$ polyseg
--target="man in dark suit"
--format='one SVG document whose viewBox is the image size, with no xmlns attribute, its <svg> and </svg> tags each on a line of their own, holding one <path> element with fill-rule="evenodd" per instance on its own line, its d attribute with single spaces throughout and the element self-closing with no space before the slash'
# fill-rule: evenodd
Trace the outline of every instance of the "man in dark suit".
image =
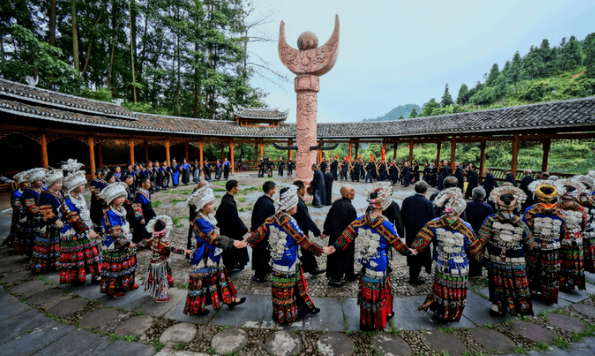
<svg viewBox="0 0 595 356">
<path fill-rule="evenodd" d="M 438 187 L 438 190 L 442 190 L 446 188 L 443 186 L 443 182 L 445 178 L 451 175 L 451 170 L 446 160 L 444 160 L 441 168 L 439 174 L 437 183 Z"/>
<path fill-rule="evenodd" d="M 460 162 L 455 162 L 455 171 L 454 176 L 457 178 L 458 182 L 458 187 L 462 190 L 460 191 L 464 193 L 463 189 L 464 187 L 464 173 L 462 167 L 460 166 Z"/>
<path fill-rule="evenodd" d="M 517 186 L 516 180 L 510 169 L 504 169 L 504 171 L 503 171 L 506 176 L 505 177 L 505 182 L 509 182 L 513 184 L 513 186 Z"/>
<path fill-rule="evenodd" d="M 408 197 L 403 200 L 401 211 L 401 219 L 404 223 L 405 233 L 405 239 L 407 246 L 411 246 L 418 233 L 426 224 L 426 223 L 434 218 L 434 209 L 432 203 L 425 196 L 428 189 L 428 184 L 424 181 L 420 181 L 415 183 L 414 187 L 416 194 Z M 409 283 L 413 285 L 420 285 L 424 283 L 419 277 L 422 266 L 426 268 L 426 273 L 431 273 L 431 265 L 432 261 L 431 256 L 430 249 L 425 249 L 423 252 L 416 255 L 407 257 L 407 263 L 409 267 L 409 272 L 410 276 Z"/>
<path fill-rule="evenodd" d="M 332 173 L 330 172 L 328 167 L 327 166 L 326 171 L 326 172 L 324 176 L 325 186 L 325 200 L 324 205 L 328 206 L 332 205 L 332 187 L 334 178 Z"/>
<path fill-rule="evenodd" d="M 329 246 L 332 246 L 351 222 L 357 219 L 357 213 L 355 208 L 351 202 L 355 196 L 354 188 L 347 186 L 343 186 L 340 191 L 342 198 L 335 201 L 330 209 L 324 222 L 323 233 L 325 236 L 329 236 Z M 355 280 L 356 276 L 354 272 L 354 255 L 355 251 L 354 244 L 349 244 L 345 250 L 334 253 L 327 258 L 327 271 L 326 275 L 329 279 L 329 286 L 336 287 L 341 287 L 345 285 L 345 280 Z"/>
<path fill-rule="evenodd" d="M 253 212 L 251 218 L 251 231 L 256 231 L 264 222 L 264 221 L 275 213 L 275 209 L 274 202 L 272 198 L 276 191 L 276 184 L 272 181 L 265 181 L 262 187 L 264 193 L 256 202 L 253 207 Z M 268 236 L 254 245 L 252 251 L 252 268 L 254 271 L 253 281 L 260 283 L 266 282 L 265 277 L 270 270 L 269 262 L 270 260 L 270 253 L 269 249 Z"/>
<path fill-rule="evenodd" d="M 325 202 L 325 198 L 326 192 L 325 185 L 324 176 L 321 170 L 313 163 L 312 168 L 314 172 L 313 178 L 310 184 L 313 190 L 313 206 L 320 209 Z"/>
<path fill-rule="evenodd" d="M 298 199 L 297 211 L 293 216 L 301 230 L 302 230 L 305 236 L 309 236 L 310 230 L 316 237 L 320 236 L 325 237 L 318 228 L 311 218 L 307 207 L 303 199 L 306 193 L 306 187 L 303 181 L 297 180 L 293 183 L 298 189 L 297 193 Z M 317 263 L 315 256 L 310 252 L 301 248 L 301 255 L 300 260 L 302 263 L 303 271 L 311 274 L 312 275 L 318 275 L 324 273 L 326 269 L 320 269 Z"/>
<path fill-rule="evenodd" d="M 469 164 L 468 180 L 468 184 L 465 196 L 466 200 L 472 196 L 472 192 L 474 188 L 478 187 L 479 183 L 479 180 L 475 165 L 471 164 Z"/>
<path fill-rule="evenodd" d="M 476 235 L 478 234 L 486 218 L 494 213 L 493 209 L 490 205 L 483 201 L 486 195 L 485 190 L 481 187 L 477 187 L 472 190 L 473 201 L 468 202 L 465 210 L 462 215 L 463 220 L 467 221 L 472 227 Z M 481 262 L 476 262 L 469 258 L 469 277 L 481 276 L 482 265 Z"/>
<path fill-rule="evenodd" d="M 216 211 L 217 226 L 220 228 L 220 234 L 236 240 L 243 240 L 243 237 L 248 231 L 238 214 L 237 206 L 234 197 L 239 192 L 239 184 L 237 180 L 229 180 L 226 184 L 227 193 L 223 197 L 219 206 Z M 247 249 L 243 248 L 239 249 L 232 247 L 222 253 L 223 262 L 228 271 L 235 269 L 242 270 L 249 260 Z"/>
</svg>

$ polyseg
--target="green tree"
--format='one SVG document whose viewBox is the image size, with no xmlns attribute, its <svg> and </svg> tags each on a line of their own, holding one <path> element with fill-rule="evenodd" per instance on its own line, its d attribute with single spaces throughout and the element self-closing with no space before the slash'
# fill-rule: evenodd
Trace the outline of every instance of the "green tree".
<svg viewBox="0 0 595 356">
<path fill-rule="evenodd" d="M 508 77 L 514 85 L 516 91 L 517 88 L 517 84 L 526 77 L 523 68 L 523 62 L 521 57 L 518 51 L 514 54 L 510 68 L 509 72 Z"/>
<path fill-rule="evenodd" d="M 454 104 L 454 102 L 449 92 L 448 83 L 447 83 L 445 87 L 445 89 L 440 106 L 442 107 L 446 107 Z"/>
<path fill-rule="evenodd" d="M 469 90 L 466 84 L 463 83 L 460 88 L 458 93 L 457 100 L 457 104 L 460 105 L 464 105 L 468 103 L 468 96 Z"/>
<path fill-rule="evenodd" d="M 584 43 L 584 47 L 585 59 L 584 63 L 586 68 L 587 75 L 591 78 L 595 79 L 595 32 L 590 34 L 585 38 Z"/>
<path fill-rule="evenodd" d="M 422 111 L 421 114 L 422 117 L 426 117 L 434 115 L 433 113 L 435 110 L 440 108 L 440 104 L 436 102 L 435 98 L 432 98 L 425 106 Z"/>
<path fill-rule="evenodd" d="M 418 117 L 418 114 L 415 108 L 414 107 L 409 116 L 409 118 L 414 118 Z"/>
<path fill-rule="evenodd" d="M 15 43 L 17 50 L 6 55 L 8 56 L 0 64 L 0 70 L 7 79 L 20 82 L 27 76 L 38 76 L 40 86 L 46 86 L 49 79 L 56 85 L 56 89 L 62 92 L 72 94 L 79 94 L 82 82 L 78 72 L 68 63 L 60 59 L 63 54 L 60 48 L 50 46 L 49 44 L 38 39 L 33 32 L 20 25 L 14 25 L 12 29 Z"/>
<path fill-rule="evenodd" d="M 403 120 L 404 118 L 405 117 L 401 116 L 397 119 L 399 120 Z M 414 108 L 414 110 L 415 110 L 415 109 Z"/>
<path fill-rule="evenodd" d="M 488 78 L 486 82 L 486 85 L 490 86 L 493 85 L 496 80 L 500 74 L 499 68 L 497 63 L 494 63 L 490 71 Z"/>
<path fill-rule="evenodd" d="M 583 52 L 580 44 L 576 40 L 574 36 L 572 36 L 566 45 L 562 48 L 560 52 L 560 56 L 561 70 L 566 71 L 573 70 L 583 64 Z"/>
</svg>

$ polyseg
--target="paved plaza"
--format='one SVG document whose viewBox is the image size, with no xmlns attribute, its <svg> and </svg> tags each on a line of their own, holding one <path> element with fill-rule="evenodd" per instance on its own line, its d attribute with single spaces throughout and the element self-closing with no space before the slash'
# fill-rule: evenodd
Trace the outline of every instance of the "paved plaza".
<svg viewBox="0 0 595 356">
<path fill-rule="evenodd" d="M 359 332 L 359 308 L 356 303 L 357 283 L 349 283 L 341 289 L 328 287 L 325 275 L 313 276 L 306 274 L 310 294 L 321 313 L 303 318 L 288 326 L 281 326 L 272 321 L 272 307 L 269 284 L 258 284 L 251 281 L 251 267 L 231 274 L 239 296 L 247 297 L 247 302 L 230 311 L 225 305 L 218 311 L 205 316 L 188 316 L 183 313 L 190 264 L 181 256 L 173 254 L 171 261 L 176 287 L 170 290 L 171 300 L 167 303 L 157 303 L 141 288 L 127 293 L 123 298 L 117 299 L 99 293 L 99 286 L 88 283 L 84 286 L 60 285 L 58 272 L 38 275 L 25 270 L 26 258 L 14 255 L 11 248 L 1 247 L 0 255 L 0 355 L 236 355 L 476 355 L 499 354 L 595 355 L 595 337 L 591 336 L 595 330 L 595 275 L 587 273 L 587 291 L 560 292 L 559 304 L 549 306 L 534 300 L 535 316 L 520 319 L 515 317 L 494 318 L 489 315 L 488 287 L 485 276 L 471 279 L 464 316 L 459 323 L 437 324 L 431 320 L 431 314 L 417 310 L 431 287 L 431 276 L 422 272 L 421 278 L 427 282 L 421 286 L 410 286 L 405 258 L 395 253 L 391 261 L 395 316 L 383 333 Z M 174 218 L 175 228 L 172 234 L 172 245 L 185 246 L 188 228 L 188 210 L 185 200 L 192 186 L 183 186 L 154 194 L 153 199 L 157 214 L 166 214 Z M 236 196 L 241 217 L 249 227 L 251 208 L 260 194 L 263 180 L 250 173 L 238 173 L 233 178 L 240 181 L 240 194 Z M 140 250 L 138 256 L 137 283 L 141 284 L 149 259 L 149 250 Z M 362 214 L 366 206 L 363 194 L 367 185 L 363 183 L 353 183 L 356 190 L 355 207 Z M 9 230 L 11 211 L 5 210 L 0 213 L 0 236 L 5 237 Z M 328 209 L 309 207 L 313 219 L 321 229 Z M 411 188 L 397 187 L 392 197 L 398 202 L 414 192 Z M 226 193 L 222 183 L 212 183 L 218 197 Z M 338 199 L 341 182 L 335 182 L 333 199 Z M 279 184 L 290 184 L 290 179 L 272 178 Z M 326 267 L 326 257 L 318 257 L 320 268 Z M 326 245 L 326 241 L 312 237 L 315 241 Z"/>
</svg>

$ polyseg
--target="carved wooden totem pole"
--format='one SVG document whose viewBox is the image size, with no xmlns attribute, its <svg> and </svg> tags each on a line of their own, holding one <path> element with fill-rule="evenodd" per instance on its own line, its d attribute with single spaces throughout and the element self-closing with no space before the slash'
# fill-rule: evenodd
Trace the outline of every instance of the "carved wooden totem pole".
<svg viewBox="0 0 595 356">
<path fill-rule="evenodd" d="M 284 21 L 281 22 L 278 48 L 281 61 L 290 71 L 297 75 L 294 82 L 297 95 L 297 118 L 296 147 L 275 147 L 285 149 L 297 149 L 296 167 L 296 179 L 302 180 L 308 184 L 311 180 L 313 175 L 311 165 L 316 163 L 316 151 L 324 149 L 334 149 L 334 147 L 322 147 L 317 144 L 317 127 L 316 123 L 317 111 L 317 94 L 319 90 L 319 77 L 331 70 L 336 62 L 338 56 L 339 38 L 339 18 L 336 14 L 334 31 L 327 43 L 318 48 L 318 40 L 315 34 L 307 31 L 300 35 L 297 42 L 299 50 L 293 48 L 287 44 L 285 37 Z"/>
</svg>

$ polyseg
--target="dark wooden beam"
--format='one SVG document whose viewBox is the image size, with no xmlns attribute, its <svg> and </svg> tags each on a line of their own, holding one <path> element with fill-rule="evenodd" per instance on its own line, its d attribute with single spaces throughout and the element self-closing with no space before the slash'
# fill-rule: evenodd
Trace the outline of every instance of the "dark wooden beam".
<svg viewBox="0 0 595 356">
<path fill-rule="evenodd" d="M 519 143 L 519 134 L 515 134 L 512 143 L 512 158 L 511 169 L 512 175 L 516 177 L 518 159 Z"/>
<path fill-rule="evenodd" d="M 542 165 L 541 170 L 544 172 L 546 172 L 548 168 L 549 153 L 551 145 L 551 139 L 544 139 L 543 141 L 542 139 L 543 151 Z"/>
<path fill-rule="evenodd" d="M 485 162 L 485 157 L 486 141 L 482 141 L 481 143 L 480 154 L 480 163 L 479 180 L 480 184 L 483 180 L 483 174 Z"/>
</svg>

